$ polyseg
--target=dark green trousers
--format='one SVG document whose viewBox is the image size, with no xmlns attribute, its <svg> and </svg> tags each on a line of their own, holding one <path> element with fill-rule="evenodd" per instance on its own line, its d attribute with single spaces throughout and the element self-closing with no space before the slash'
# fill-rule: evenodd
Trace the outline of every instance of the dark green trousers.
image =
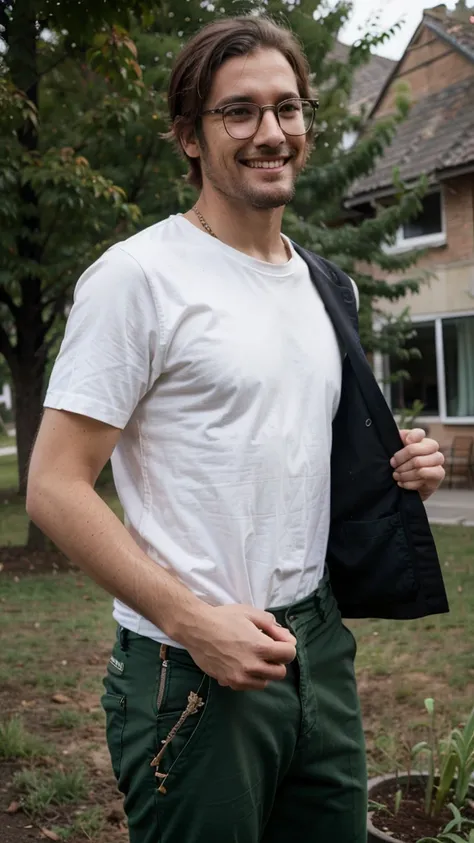
<svg viewBox="0 0 474 843">
<path fill-rule="evenodd" d="M 314 595 L 288 608 L 273 611 L 280 623 L 290 628 L 297 638 L 297 659 L 288 668 L 286 680 L 271 683 L 264 691 L 234 692 L 202 673 L 186 651 L 167 647 L 120 628 L 108 669 L 102 701 L 107 717 L 107 738 L 118 787 L 124 794 L 131 843 L 290 843 L 366 843 L 367 796 L 364 740 L 354 674 L 355 643 L 351 632 L 343 625 L 327 579 Z"/>
</svg>

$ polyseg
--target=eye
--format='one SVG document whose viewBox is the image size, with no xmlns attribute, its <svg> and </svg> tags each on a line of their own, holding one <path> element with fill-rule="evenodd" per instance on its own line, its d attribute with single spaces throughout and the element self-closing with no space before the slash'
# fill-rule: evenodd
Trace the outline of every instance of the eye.
<svg viewBox="0 0 474 843">
<path fill-rule="evenodd" d="M 290 101 L 281 104 L 279 108 L 279 112 L 285 114 L 289 114 L 301 111 L 301 104 L 297 101 Z"/>
<path fill-rule="evenodd" d="M 254 108 L 249 104 L 235 104 L 226 108 L 224 113 L 226 117 L 237 119 L 243 119 L 251 117 L 254 115 Z"/>
</svg>

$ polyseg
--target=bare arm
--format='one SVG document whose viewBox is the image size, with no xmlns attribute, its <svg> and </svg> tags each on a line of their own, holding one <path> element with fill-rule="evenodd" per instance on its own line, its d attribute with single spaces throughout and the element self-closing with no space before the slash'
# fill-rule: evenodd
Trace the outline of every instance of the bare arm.
<svg viewBox="0 0 474 843">
<path fill-rule="evenodd" d="M 269 613 L 242 606 L 211 607 L 201 601 L 175 577 L 148 557 L 138 546 L 121 522 L 94 490 L 98 476 L 115 448 L 121 434 L 119 429 L 87 417 L 63 411 L 46 409 L 31 459 L 28 483 L 27 510 L 30 517 L 74 563 L 79 566 L 105 589 L 158 626 L 171 638 L 185 645 L 203 669 L 222 683 L 237 687 L 264 687 L 268 680 L 281 678 L 285 671 L 283 664 L 294 659 L 293 639 L 288 632 L 277 627 Z"/>
</svg>

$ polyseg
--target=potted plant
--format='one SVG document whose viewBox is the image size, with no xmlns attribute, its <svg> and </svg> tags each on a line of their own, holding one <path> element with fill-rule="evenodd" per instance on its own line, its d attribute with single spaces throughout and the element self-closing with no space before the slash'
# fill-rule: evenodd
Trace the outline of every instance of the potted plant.
<svg viewBox="0 0 474 843">
<path fill-rule="evenodd" d="M 445 740 L 438 740 L 435 727 L 435 708 L 434 699 L 425 699 L 425 707 L 429 716 L 429 739 L 418 744 L 412 748 L 412 757 L 420 762 L 425 772 L 419 773 L 411 772 L 398 775 L 382 776 L 369 781 L 368 843 L 433 843 L 474 843 L 474 708 L 463 728 L 453 728 Z"/>
</svg>

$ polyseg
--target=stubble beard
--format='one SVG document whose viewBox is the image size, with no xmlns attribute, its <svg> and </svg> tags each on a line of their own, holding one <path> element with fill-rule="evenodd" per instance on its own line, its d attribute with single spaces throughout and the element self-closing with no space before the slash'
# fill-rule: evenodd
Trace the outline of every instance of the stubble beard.
<svg viewBox="0 0 474 843">
<path fill-rule="evenodd" d="M 201 162 L 202 173 L 212 185 L 214 189 L 227 199 L 242 201 L 253 209 L 260 210 L 269 210 L 287 205 L 293 200 L 296 190 L 296 175 L 288 187 L 282 188 L 267 193 L 264 188 L 260 190 L 256 190 L 242 182 L 237 182 L 233 179 L 227 182 L 217 176 L 208 159 L 207 150 L 202 149 Z"/>
</svg>

